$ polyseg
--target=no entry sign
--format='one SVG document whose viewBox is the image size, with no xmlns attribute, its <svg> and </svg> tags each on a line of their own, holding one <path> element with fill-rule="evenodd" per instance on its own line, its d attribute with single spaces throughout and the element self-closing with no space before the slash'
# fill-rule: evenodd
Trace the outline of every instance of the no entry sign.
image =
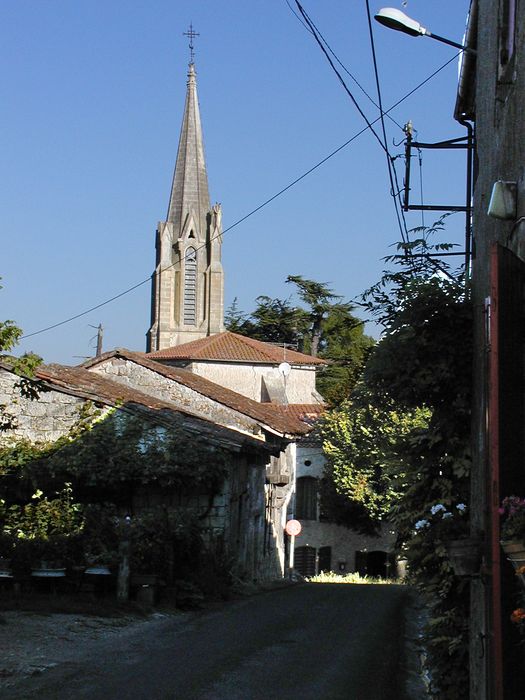
<svg viewBox="0 0 525 700">
<path fill-rule="evenodd" d="M 301 523 L 297 520 L 292 519 L 286 522 L 285 532 L 291 536 L 298 536 L 301 532 L 302 528 Z"/>
</svg>

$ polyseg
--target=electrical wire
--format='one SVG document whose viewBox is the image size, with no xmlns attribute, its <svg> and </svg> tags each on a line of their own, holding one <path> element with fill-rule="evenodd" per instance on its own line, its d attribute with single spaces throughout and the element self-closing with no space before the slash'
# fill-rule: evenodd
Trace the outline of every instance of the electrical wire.
<svg viewBox="0 0 525 700">
<path fill-rule="evenodd" d="M 370 127 L 366 126 L 356 133 L 349 139 L 286 186 L 224 230 L 220 235 L 224 235 L 239 225 L 293 187 L 316 170 L 367 131 Z M 105 306 L 128 294 L 147 283 L 151 282 L 152 275 L 104 301 L 66 319 L 33 332 L 21 336 L 18 340 L 23 340 L 54 329 L 71 322 Z M 443 64 L 385 111 L 385 115 L 395 109 L 431 80 L 451 63 L 457 59 L 456 55 Z M 163 272 L 169 269 L 180 261 L 175 262 L 160 271 Z M 377 123 L 381 118 L 377 117 L 371 124 Z M 207 244 L 203 244 L 198 250 Z"/>
<path fill-rule="evenodd" d="M 399 186 L 397 183 L 397 190 L 394 184 L 394 177 L 392 171 L 391 157 L 387 143 L 383 112 L 381 105 L 381 98 L 375 54 L 369 9 L 368 10 L 369 25 L 372 42 L 376 82 L 380 103 L 378 107 L 380 114 L 379 120 L 382 126 L 383 140 L 379 136 L 361 108 L 328 54 L 325 44 L 328 48 L 328 45 L 316 25 L 302 6 L 298 0 L 294 0 L 304 20 L 310 29 L 313 36 L 337 77 L 356 108 L 367 124 L 387 157 L 388 171 L 396 216 L 401 237 L 404 243 L 408 243 L 408 231 L 402 208 L 398 208 L 398 200 Z"/>
<path fill-rule="evenodd" d="M 368 128 L 376 139 L 382 149 L 387 150 L 380 137 L 373 127 L 373 123 L 368 118 L 358 103 L 355 97 L 348 87 L 342 76 L 334 64 L 320 37 L 318 30 L 315 24 L 308 15 L 298 0 L 295 0 L 297 6 L 305 21 L 312 31 L 313 36 L 318 45 L 347 94 L 350 98 L 360 115 L 366 123 Z"/>
<path fill-rule="evenodd" d="M 373 105 L 378 109 L 380 108 L 373 98 L 365 89 L 357 79 L 342 62 L 318 28 L 317 29 L 318 35 L 322 40 L 328 50 L 340 66 Z M 289 0 L 284 0 L 292 13 L 298 20 L 301 24 L 310 34 L 315 35 L 312 30 L 297 13 L 290 4 Z M 391 115 L 384 113 L 397 127 L 403 130 L 403 128 Z"/>
<path fill-rule="evenodd" d="M 391 186 L 391 192 L 394 202 L 394 206 L 402 239 L 404 243 L 409 243 L 409 234 L 403 208 L 399 199 L 400 191 L 397 175 L 388 146 L 385 122 L 383 114 L 381 90 L 379 76 L 373 31 L 369 4 L 369 0 L 365 0 L 366 6 L 373 63 L 379 106 L 381 124 L 387 161 L 388 172 Z"/>
</svg>

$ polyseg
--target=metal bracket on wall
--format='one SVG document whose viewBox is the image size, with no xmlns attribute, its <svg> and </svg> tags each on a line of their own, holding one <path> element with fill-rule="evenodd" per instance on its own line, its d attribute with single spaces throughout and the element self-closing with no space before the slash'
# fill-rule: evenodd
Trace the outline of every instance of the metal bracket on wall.
<svg viewBox="0 0 525 700">
<path fill-rule="evenodd" d="M 465 228 L 465 269 L 468 277 L 469 266 L 472 255 L 471 221 L 472 211 L 472 185 L 474 141 L 473 128 L 469 122 L 460 122 L 467 130 L 467 136 L 433 143 L 426 143 L 414 141 L 412 136 L 413 130 L 411 123 L 405 126 L 406 139 L 405 144 L 405 173 L 403 211 L 436 211 L 465 212 L 466 217 Z M 464 205 L 450 205 L 446 204 L 432 205 L 419 205 L 409 204 L 410 193 L 411 161 L 413 148 L 419 151 L 424 149 L 439 150 L 465 150 L 467 155 L 466 180 L 466 197 Z"/>
</svg>

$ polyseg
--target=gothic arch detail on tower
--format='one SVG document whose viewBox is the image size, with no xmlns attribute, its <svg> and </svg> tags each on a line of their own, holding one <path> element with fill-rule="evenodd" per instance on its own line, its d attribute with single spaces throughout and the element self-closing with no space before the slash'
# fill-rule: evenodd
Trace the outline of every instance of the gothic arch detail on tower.
<svg viewBox="0 0 525 700">
<path fill-rule="evenodd" d="M 152 280 L 152 318 L 147 345 L 148 351 L 157 350 L 199 339 L 224 330 L 224 285 L 221 258 L 221 206 L 210 207 L 210 202 L 196 84 L 195 66 L 190 62 L 185 106 L 168 210 L 167 220 L 158 224 L 156 268 Z"/>
</svg>

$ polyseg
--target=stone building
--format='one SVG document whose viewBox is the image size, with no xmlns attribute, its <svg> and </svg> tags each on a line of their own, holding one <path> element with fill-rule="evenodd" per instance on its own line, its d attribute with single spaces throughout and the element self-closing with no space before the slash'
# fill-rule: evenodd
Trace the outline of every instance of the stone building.
<svg viewBox="0 0 525 700">
<path fill-rule="evenodd" d="M 150 359 L 151 355 L 123 350 L 116 350 L 83 364 L 91 372 L 111 378 L 115 382 L 138 389 L 153 396 L 187 407 L 194 413 L 217 424 L 263 439 L 268 444 L 280 447 L 268 455 L 265 467 L 263 483 L 253 486 L 250 492 L 264 494 L 264 516 L 260 511 L 250 523 L 250 530 L 265 543 L 265 550 L 275 552 L 277 566 L 266 571 L 265 576 L 283 577 L 286 569 L 285 553 L 286 545 L 284 533 L 287 511 L 293 492 L 295 481 L 295 441 L 311 429 L 292 412 L 286 412 L 282 406 L 260 403 L 185 368 L 169 365 Z M 249 499 L 250 488 L 241 498 L 240 509 L 244 508 L 243 499 Z"/>
<path fill-rule="evenodd" d="M 203 339 L 146 354 L 149 361 L 182 372 L 186 371 L 224 387 L 252 402 L 256 402 L 262 409 L 300 422 L 307 434 L 311 429 L 309 422 L 304 420 L 309 415 L 318 415 L 324 404 L 322 398 L 315 388 L 316 369 L 326 364 L 325 360 L 229 332 L 223 332 Z M 289 444 L 284 454 L 279 459 L 273 458 L 267 470 L 268 490 L 280 514 L 276 537 L 283 559 L 283 574 L 286 570 L 286 561 L 289 557 L 288 542 L 284 532 L 285 523 L 293 514 L 297 472 L 297 445 L 295 441 Z"/>
<path fill-rule="evenodd" d="M 327 364 L 325 360 L 288 349 L 278 345 L 259 341 L 245 336 L 226 331 L 197 341 L 167 348 L 147 354 L 149 358 L 168 366 L 183 367 L 218 384 L 229 388 L 255 401 L 281 405 L 292 404 L 308 404 L 319 405 L 323 403 L 323 399 L 316 389 L 316 369 L 321 368 Z"/>
<path fill-rule="evenodd" d="M 500 518 L 498 507 L 503 498 L 510 495 L 525 496 L 525 326 L 523 322 L 525 305 L 525 128 L 522 118 L 525 108 L 525 6 L 517 0 L 472 0 L 466 37 L 467 47 L 476 50 L 463 54 L 455 116 L 461 124 L 475 123 L 475 178 L 473 202 L 473 236 L 472 287 L 474 318 L 473 468 L 471 482 L 472 533 L 482 541 L 484 554 L 481 574 L 471 580 L 471 696 L 477 700 L 523 697 L 525 678 L 524 646 L 516 629 L 510 622 L 510 613 L 517 603 L 517 579 L 500 546 Z"/>
<path fill-rule="evenodd" d="M 166 222 L 158 223 L 156 235 L 156 267 L 152 277 L 152 289 L 151 326 L 147 335 L 147 350 L 156 350 L 201 338 L 224 330 L 224 287 L 221 257 L 222 232 L 220 204 L 210 205 L 199 105 L 197 95 L 195 67 L 193 61 L 189 66 L 186 101 Z"/>
<path fill-rule="evenodd" d="M 289 443 L 309 429 L 295 419 L 266 410 L 257 404 L 182 370 L 170 370 L 133 353 L 117 352 L 107 354 L 88 369 L 80 367 L 42 366 L 37 370 L 35 379 L 40 383 L 38 399 L 27 398 L 20 394 L 19 377 L 6 365 L 0 366 L 0 404 L 7 407 L 5 412 L 12 425 L 0 435 L 4 445 L 13 439 L 25 439 L 37 443 L 52 443 L 65 436 L 75 427 L 88 404 L 97 406 L 100 412 L 96 419 L 125 421 L 133 416 L 154 432 L 159 428 L 176 433 L 182 449 L 191 449 L 192 440 L 204 438 L 209 448 L 219 447 L 228 453 L 227 472 L 219 492 L 213 494 L 195 493 L 182 497 L 173 489 L 159 488 L 154 478 L 129 488 L 129 502 L 125 504 L 126 513 L 139 513 L 146 508 L 159 505 L 200 513 L 201 528 L 211 546 L 218 542 L 235 562 L 236 575 L 248 581 L 270 579 L 282 576 L 284 571 L 284 547 L 282 536 L 285 515 L 284 500 L 277 489 L 268 484 L 267 466 L 274 461 L 283 465 L 280 470 L 286 472 L 286 450 Z M 108 469 L 113 455 L 107 455 Z"/>
<path fill-rule="evenodd" d="M 395 532 L 388 523 L 383 523 L 381 530 L 378 534 L 366 535 L 345 525 L 333 523 L 323 517 L 320 499 L 320 485 L 324 474 L 325 458 L 320 437 L 314 431 L 297 441 L 296 470 L 296 485 L 292 508 L 294 518 L 302 523 L 302 531 L 295 541 L 295 568 L 302 576 L 311 576 L 321 572 L 334 571 L 341 574 L 356 572 L 363 576 L 370 576 L 388 578 L 397 576 L 398 571 L 392 554 L 395 542 Z M 304 418 L 315 420 L 315 414 L 309 413 Z"/>
</svg>

